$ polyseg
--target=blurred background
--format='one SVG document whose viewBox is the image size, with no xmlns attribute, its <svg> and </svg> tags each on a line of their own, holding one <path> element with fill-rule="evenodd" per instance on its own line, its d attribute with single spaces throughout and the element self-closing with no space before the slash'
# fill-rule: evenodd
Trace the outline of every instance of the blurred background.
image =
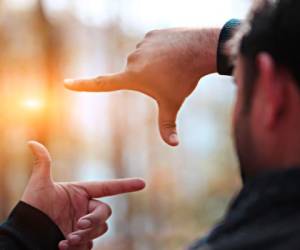
<svg viewBox="0 0 300 250">
<path fill-rule="evenodd" d="M 88 77 L 122 70 L 126 61 L 126 57 L 148 30 L 180 26 L 195 27 L 221 27 L 230 17 L 243 18 L 249 9 L 250 0 L 68 0 L 0 0 L 0 182 L 0 218 L 4 219 L 20 197 L 31 171 L 32 161 L 26 142 L 33 139 L 44 143 L 52 153 L 54 177 L 58 181 L 81 180 L 94 180 L 137 176 L 145 178 L 148 185 L 145 191 L 135 194 L 104 199 L 112 205 L 114 214 L 109 222 L 110 230 L 105 236 L 96 241 L 94 249 L 109 250 L 156 250 L 183 249 L 192 241 L 201 236 L 222 217 L 230 199 L 239 190 L 240 184 L 238 167 L 231 136 L 231 111 L 235 93 L 231 78 L 212 75 L 201 80 L 195 92 L 188 99 L 179 115 L 178 125 L 181 145 L 174 149 L 164 144 L 158 133 L 156 104 L 150 98 L 131 92 L 120 92 L 101 94 L 73 93 L 63 88 L 63 78 Z"/>
</svg>

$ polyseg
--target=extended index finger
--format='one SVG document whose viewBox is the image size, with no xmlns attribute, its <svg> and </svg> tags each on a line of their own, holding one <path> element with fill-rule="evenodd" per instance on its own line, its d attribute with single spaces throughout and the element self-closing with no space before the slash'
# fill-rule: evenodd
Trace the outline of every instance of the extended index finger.
<svg viewBox="0 0 300 250">
<path fill-rule="evenodd" d="M 78 185 L 85 189 L 89 196 L 93 198 L 98 198 L 107 196 L 111 196 L 125 193 L 138 191 L 144 189 L 145 187 L 145 181 L 139 178 L 131 178 L 129 179 L 120 179 L 107 181 L 91 182 L 84 182 L 78 183 Z"/>
<path fill-rule="evenodd" d="M 129 89 L 130 80 L 129 77 L 128 73 L 124 72 L 120 72 L 122 73 L 118 73 L 107 75 L 101 76 L 93 78 L 81 79 L 68 79 L 64 80 L 64 84 L 66 88 L 72 90 L 77 91 L 98 92 L 104 92 L 121 90 L 125 89 Z"/>
</svg>

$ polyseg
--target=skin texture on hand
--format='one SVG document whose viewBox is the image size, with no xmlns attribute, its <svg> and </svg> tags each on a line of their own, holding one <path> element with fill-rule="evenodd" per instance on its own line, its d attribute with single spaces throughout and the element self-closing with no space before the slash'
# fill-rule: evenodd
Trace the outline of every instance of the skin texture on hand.
<svg viewBox="0 0 300 250">
<path fill-rule="evenodd" d="M 159 108 L 159 127 L 161 136 L 165 142 L 172 146 L 177 146 L 179 142 L 176 127 L 176 119 L 178 112 L 185 100 L 195 89 L 200 78 L 208 74 L 216 72 L 217 68 L 216 64 L 217 50 L 220 29 L 198 29 L 178 28 L 174 29 L 157 30 L 147 33 L 142 41 L 137 45 L 135 50 L 128 56 L 125 71 L 118 73 L 89 79 L 75 80 L 65 80 L 65 85 L 68 89 L 77 91 L 102 92 L 121 90 L 131 90 L 140 92 L 149 96 L 155 99 Z"/>
<path fill-rule="evenodd" d="M 35 162 L 30 180 L 25 190 L 21 200 L 30 205 L 40 210 L 49 216 L 59 227 L 67 239 L 59 244 L 60 249 L 78 249 L 82 250 L 91 249 L 92 245 L 92 240 L 104 234 L 107 230 L 106 220 L 110 217 L 111 213 L 110 206 L 93 198 L 97 198 L 142 190 L 145 186 L 145 182 L 140 179 L 123 179 L 98 182 L 58 183 L 54 182 L 51 175 L 51 163 L 50 154 L 44 146 L 36 142 L 29 142 L 29 145 L 35 158 Z"/>
</svg>

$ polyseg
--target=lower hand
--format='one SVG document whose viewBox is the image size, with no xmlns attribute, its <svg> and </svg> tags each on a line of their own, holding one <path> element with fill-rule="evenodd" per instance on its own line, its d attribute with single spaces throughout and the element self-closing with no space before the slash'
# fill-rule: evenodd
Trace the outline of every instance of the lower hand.
<svg viewBox="0 0 300 250">
<path fill-rule="evenodd" d="M 51 175 L 51 162 L 49 153 L 44 146 L 36 142 L 30 142 L 29 145 L 35 157 L 35 162 L 31 177 L 22 197 L 22 201 L 40 210 L 50 217 L 58 226 L 63 233 L 66 239 L 59 244 L 60 250 L 73 249 L 77 249 L 84 250 L 91 249 L 92 245 L 92 240 L 104 234 L 107 230 L 106 220 L 111 216 L 111 208 L 107 204 L 93 199 L 102 197 L 115 195 L 130 192 L 134 192 L 143 189 L 145 185 L 144 181 L 140 179 L 124 179 L 99 182 L 86 182 L 58 183 L 54 182 Z"/>
</svg>

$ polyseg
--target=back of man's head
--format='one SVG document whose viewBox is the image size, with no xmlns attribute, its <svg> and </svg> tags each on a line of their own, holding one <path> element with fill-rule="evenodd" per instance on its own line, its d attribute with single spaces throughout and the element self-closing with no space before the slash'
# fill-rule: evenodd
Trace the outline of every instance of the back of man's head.
<svg viewBox="0 0 300 250">
<path fill-rule="evenodd" d="M 240 31 L 237 35 L 240 40 L 237 44 L 236 52 L 242 55 L 246 60 L 248 71 L 247 78 L 248 84 L 247 88 L 249 93 L 247 93 L 248 99 L 251 99 L 252 86 L 256 76 L 257 76 L 257 68 L 255 60 L 258 54 L 265 51 L 271 55 L 278 67 L 283 67 L 290 72 L 298 86 L 300 91 L 300 0 L 257 0 L 253 5 L 253 7 L 248 17 Z M 251 100 L 248 100 L 250 106 Z"/>
<path fill-rule="evenodd" d="M 264 51 L 269 53 L 275 60 L 278 65 L 285 66 L 289 69 L 296 79 L 300 82 L 300 55 L 299 51 L 300 41 L 300 0 L 279 0 L 279 1 L 263 0 L 253 11 L 249 20 L 251 29 L 243 38 L 240 45 L 240 51 L 245 57 L 254 58 L 259 52 Z"/>
<path fill-rule="evenodd" d="M 300 43 L 300 0 L 261 0 L 256 2 L 247 19 L 241 27 L 233 40 L 234 47 L 233 54 L 238 57 L 235 73 L 239 82 L 238 87 L 242 90 L 238 92 L 238 104 L 242 103 L 241 114 L 237 112 L 236 133 L 238 140 L 238 147 L 245 157 L 251 166 L 245 167 L 249 169 L 255 167 L 257 171 L 269 168 L 296 165 L 300 165 L 300 114 L 300 53 L 299 49 Z"/>
</svg>

